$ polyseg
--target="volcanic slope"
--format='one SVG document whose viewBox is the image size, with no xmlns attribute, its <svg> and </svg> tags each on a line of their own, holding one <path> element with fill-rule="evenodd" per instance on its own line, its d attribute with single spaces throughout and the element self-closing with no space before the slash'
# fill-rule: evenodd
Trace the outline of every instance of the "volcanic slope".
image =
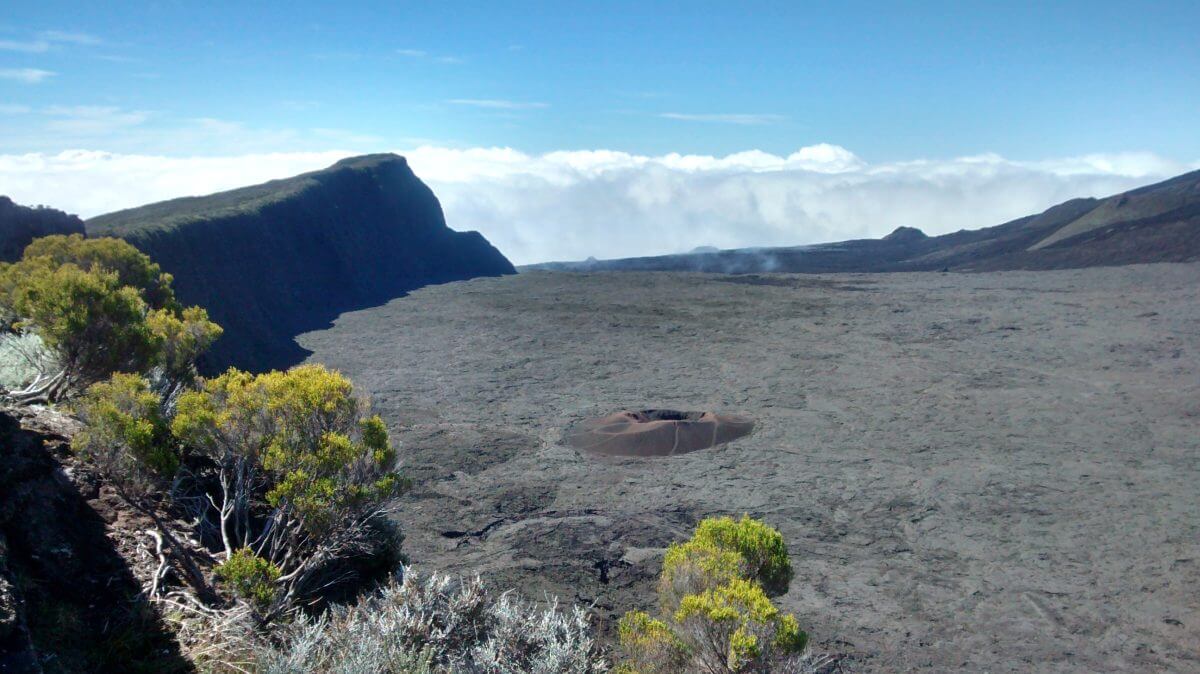
<svg viewBox="0 0 1200 674">
<path fill-rule="evenodd" d="M 6 196 L 0 196 L 0 262 L 11 262 L 20 259 L 25 248 L 34 238 L 57 234 L 84 234 L 84 222 L 76 216 L 44 206 L 34 208 L 18 205 Z"/>
<path fill-rule="evenodd" d="M 998 226 L 931 237 L 912 227 L 901 227 L 882 239 L 868 239 L 807 246 L 709 251 L 662 256 L 576 262 L 554 262 L 532 265 L 527 268 L 566 271 L 693 271 L 727 273 L 797 272 L 809 273 L 950 270 L 977 271 L 1027 269 L 1061 269 L 1141 263 L 1200 261 L 1200 170 L 1156 184 L 1102 199 L 1073 199 L 1036 215 L 1024 217 Z"/>
<path fill-rule="evenodd" d="M 370 392 L 398 439 L 416 487 L 400 504 L 407 551 L 419 567 L 487 575 L 491 582 L 595 605 L 608 620 L 635 606 L 651 607 L 663 548 L 708 515 L 748 513 L 778 527 L 787 540 L 797 575 L 781 606 L 798 614 L 821 649 L 853 653 L 867 671 L 1197 671 L 1200 667 L 1200 433 L 1200 264 L 1164 264 L 1047 272 L 837 275 L 576 274 L 537 272 L 425 288 L 381 307 L 342 315 L 332 329 L 299 337 L 316 360 L 337 367 Z M 651 458 L 605 456 L 568 447 L 569 428 L 623 410 L 708 411 L 753 419 L 753 434 L 708 449 Z"/>
<path fill-rule="evenodd" d="M 422 285 L 476 277 L 516 273 L 509 261 L 477 232 L 455 232 L 446 225 L 439 202 L 429 188 L 412 172 L 403 156 L 380 154 L 345 159 L 322 171 L 201 197 L 176 199 L 93 218 L 85 223 L 89 236 L 123 236 L 175 276 L 175 290 L 183 303 L 204 306 L 226 332 L 206 358 L 206 370 L 219 371 L 230 365 L 255 370 L 285 367 L 301 361 L 307 354 L 292 341 L 297 333 L 324 327 L 343 311 L 378 305 Z"/>
</svg>

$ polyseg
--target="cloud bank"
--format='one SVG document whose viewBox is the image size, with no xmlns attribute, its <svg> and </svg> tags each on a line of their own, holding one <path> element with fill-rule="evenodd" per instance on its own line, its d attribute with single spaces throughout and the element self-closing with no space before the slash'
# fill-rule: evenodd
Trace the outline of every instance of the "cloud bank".
<svg viewBox="0 0 1200 674">
<path fill-rule="evenodd" d="M 560 151 L 536 155 L 505 148 L 453 148 L 425 146 L 403 151 L 415 171 L 439 196 L 451 228 L 479 230 L 517 264 L 551 260 L 618 257 L 683 252 L 699 246 L 733 247 L 795 245 L 883 235 L 900 225 L 918 227 L 930 234 L 989 226 L 1035 212 L 1074 197 L 1108 195 L 1199 168 L 1200 162 L 1179 162 L 1148 153 L 1103 154 L 1018 162 L 994 155 L 871 164 L 837 145 L 819 144 L 782 156 L 755 150 L 720 157 L 674 154 L 647 156 L 604 150 Z M 55 154 L 0 154 L 0 191 L 21 203 L 50 205 L 87 216 L 174 197 L 204 194 L 321 168 L 351 154 L 345 151 L 268 153 L 237 156 L 180 158 L 74 150 Z"/>
</svg>

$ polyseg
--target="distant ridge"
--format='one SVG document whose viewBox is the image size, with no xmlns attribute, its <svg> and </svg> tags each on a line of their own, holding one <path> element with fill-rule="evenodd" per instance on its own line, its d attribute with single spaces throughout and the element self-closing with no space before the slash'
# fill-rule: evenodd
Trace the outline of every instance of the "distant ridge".
<svg viewBox="0 0 1200 674">
<path fill-rule="evenodd" d="M 1102 199 L 1085 198 L 1067 201 L 1037 214 L 992 227 L 929 237 L 915 227 L 900 227 L 884 238 L 795 247 L 741 249 L 635 258 L 541 263 L 522 268 L 576 271 L 695 271 L 725 273 L 798 272 L 873 272 L 941 270 L 972 271 L 1019 269 L 1036 270 L 1159 262 L 1182 262 L 1200 260 L 1200 171 L 1195 171 L 1158 183 Z"/>
<path fill-rule="evenodd" d="M 128 240 L 174 275 L 177 294 L 184 303 L 204 306 L 226 330 L 204 365 L 211 372 L 231 365 L 254 370 L 285 367 L 301 361 L 308 354 L 292 340 L 299 333 L 324 328 L 342 312 L 378 305 L 421 286 L 476 277 L 516 273 L 511 263 L 478 232 L 456 232 L 447 227 L 440 204 L 430 189 L 414 175 L 404 158 L 389 153 L 343 159 L 327 169 L 206 196 L 176 199 L 100 216 L 86 221 L 88 236 L 117 236 Z"/>
<path fill-rule="evenodd" d="M 72 234 L 84 232 L 84 223 L 80 218 L 55 209 L 42 206 L 30 207 L 18 205 L 6 196 L 0 196 L 0 262 L 10 262 L 20 259 L 25 247 L 35 238 L 56 234 Z"/>
</svg>

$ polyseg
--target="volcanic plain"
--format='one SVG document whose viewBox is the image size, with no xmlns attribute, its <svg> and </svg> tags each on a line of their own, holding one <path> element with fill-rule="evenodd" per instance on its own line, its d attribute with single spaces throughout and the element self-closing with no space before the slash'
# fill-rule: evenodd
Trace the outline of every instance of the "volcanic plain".
<svg viewBox="0 0 1200 674">
<path fill-rule="evenodd" d="M 798 616 L 820 650 L 848 655 L 854 671 L 1200 671 L 1200 264 L 1163 264 L 1064 271 L 834 275 L 744 275 L 534 272 L 427 287 L 380 307 L 342 315 L 332 327 L 297 339 L 319 361 L 351 375 L 390 424 L 416 488 L 398 504 L 407 553 L 417 568 L 484 575 L 491 584 L 590 605 L 605 622 L 634 607 L 651 608 L 663 549 L 708 515 L 749 513 L 782 530 L 797 574 L 780 605 Z M 698 451 L 646 458 L 597 454 L 566 444 L 568 430 L 589 419 L 640 409 L 733 414 L 753 420 L 753 434 Z"/>
</svg>

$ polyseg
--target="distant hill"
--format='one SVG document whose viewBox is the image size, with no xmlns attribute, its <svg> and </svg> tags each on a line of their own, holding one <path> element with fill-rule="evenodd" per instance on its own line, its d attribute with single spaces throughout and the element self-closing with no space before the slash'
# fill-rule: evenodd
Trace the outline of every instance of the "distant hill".
<svg viewBox="0 0 1200 674">
<path fill-rule="evenodd" d="M 88 236 L 117 236 L 132 242 L 174 276 L 177 294 L 184 303 L 204 306 L 226 331 L 204 364 L 210 372 L 231 365 L 256 370 L 290 366 L 308 354 L 292 340 L 300 333 L 325 327 L 342 312 L 378 305 L 421 286 L 476 277 L 516 273 L 511 263 L 478 232 L 456 232 L 447 227 L 439 202 L 429 188 L 414 175 L 403 156 L 384 154 L 345 159 L 324 170 L 207 196 L 177 199 L 96 217 L 86 222 Z"/>
<path fill-rule="evenodd" d="M 989 228 L 930 237 L 914 227 L 901 227 L 884 238 L 795 247 L 742 249 L 636 258 L 535 264 L 524 268 L 578 271 L 649 271 L 656 270 L 734 273 L 791 272 L 868 272 L 942 270 L 974 271 L 1016 269 L 1054 269 L 1156 262 L 1200 261 L 1200 170 L 1163 182 L 1102 199 L 1074 199 L 1037 214 Z"/>
<path fill-rule="evenodd" d="M 55 234 L 84 233 L 84 223 L 79 217 L 51 208 L 40 206 L 35 208 L 18 205 L 6 196 L 0 196 L 0 262 L 11 262 L 20 258 L 25 247 L 35 238 Z"/>
</svg>

